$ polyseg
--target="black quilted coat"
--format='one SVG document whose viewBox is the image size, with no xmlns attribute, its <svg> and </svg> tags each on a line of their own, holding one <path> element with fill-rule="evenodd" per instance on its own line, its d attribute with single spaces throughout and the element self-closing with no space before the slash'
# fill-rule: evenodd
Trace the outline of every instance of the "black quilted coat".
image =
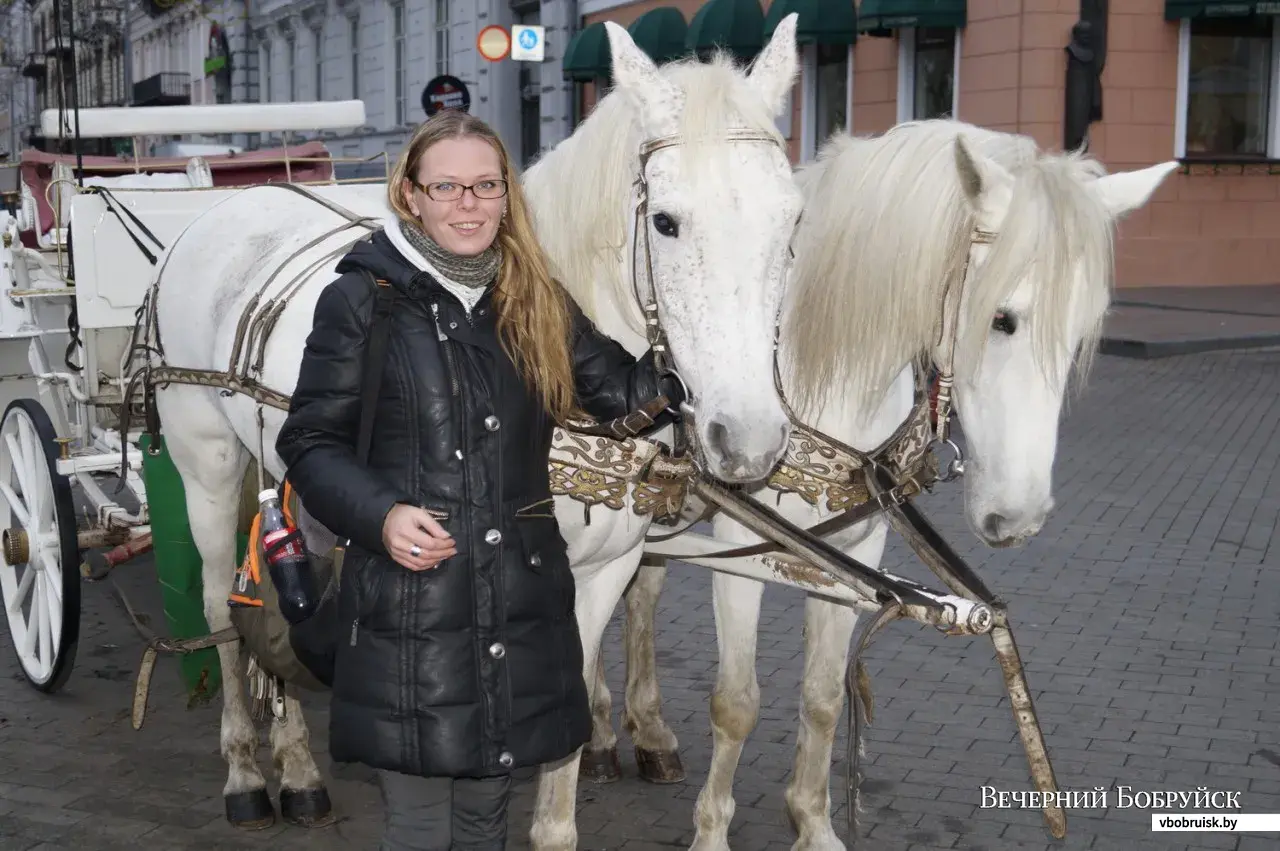
<svg viewBox="0 0 1280 851">
<path fill-rule="evenodd" d="M 308 512 L 338 535 L 350 538 L 338 604 L 343 632 L 336 651 L 329 744 L 333 759 L 422 776 L 488 776 L 565 757 L 589 740 L 591 721 L 582 670 L 583 656 L 574 613 L 575 591 L 563 540 L 551 509 L 547 462 L 554 425 L 500 347 L 488 293 L 469 317 L 461 303 L 429 275 L 415 269 L 380 231 L 355 247 L 337 267 L 342 276 L 319 296 L 290 412 L 275 445 Z M 678 402 L 680 389 L 655 375 L 651 352 L 638 361 L 592 326 L 574 305 L 573 350 L 580 404 L 597 419 L 625 415 L 663 392 Z M 430 571 L 412 572 L 391 560 L 380 538 L 384 517 L 398 501 L 442 511 L 459 553 Z M 363 269 L 398 288 L 368 468 L 355 459 L 363 359 L 376 296 Z"/>
</svg>

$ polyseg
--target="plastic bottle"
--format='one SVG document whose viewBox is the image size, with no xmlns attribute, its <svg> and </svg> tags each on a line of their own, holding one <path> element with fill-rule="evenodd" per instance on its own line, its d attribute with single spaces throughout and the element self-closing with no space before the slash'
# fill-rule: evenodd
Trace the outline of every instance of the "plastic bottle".
<svg viewBox="0 0 1280 851">
<path fill-rule="evenodd" d="M 291 624 L 298 624 L 312 615 L 318 602 L 314 577 L 301 534 L 287 522 L 282 510 L 276 490 L 267 488 L 259 493 L 262 543 L 272 581 L 276 591 L 281 612 Z M 273 551 L 272 545 L 289 538 Z"/>
</svg>

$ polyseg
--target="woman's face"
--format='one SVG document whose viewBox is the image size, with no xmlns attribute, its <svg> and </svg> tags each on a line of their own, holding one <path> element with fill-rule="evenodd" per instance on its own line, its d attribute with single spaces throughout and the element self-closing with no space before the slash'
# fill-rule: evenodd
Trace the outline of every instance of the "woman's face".
<svg viewBox="0 0 1280 851">
<path fill-rule="evenodd" d="M 485 140 L 474 137 L 444 139 L 429 147 L 420 159 L 415 177 L 418 186 L 407 183 L 404 188 L 408 206 L 421 223 L 425 232 L 443 248 L 458 255 L 473 256 L 485 251 L 495 240 L 506 205 L 505 193 L 495 198 L 477 198 L 475 192 L 485 195 L 499 194 L 504 176 L 497 151 Z"/>
</svg>

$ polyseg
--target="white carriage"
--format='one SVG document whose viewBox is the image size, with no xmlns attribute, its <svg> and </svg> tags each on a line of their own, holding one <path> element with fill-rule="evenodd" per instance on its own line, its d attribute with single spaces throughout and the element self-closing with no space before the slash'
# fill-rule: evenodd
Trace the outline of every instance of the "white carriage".
<svg viewBox="0 0 1280 851">
<path fill-rule="evenodd" d="M 47 110 L 41 120 L 47 138 L 133 137 L 135 151 L 140 137 L 197 133 L 285 133 L 284 148 L 181 158 L 82 157 L 83 183 L 74 174 L 75 156 L 27 152 L 20 162 L 0 168 L 0 256 L 3 262 L 0 305 L 0 435 L 0 501 L 2 554 L 0 584 L 9 629 L 23 673 L 33 688 L 50 693 L 64 685 L 73 667 L 78 642 L 81 577 L 100 578 L 114 566 L 152 548 L 151 523 L 139 445 L 143 425 L 129 378 L 141 357 L 134 334 L 159 255 L 197 215 L 247 184 L 283 181 L 306 184 L 336 182 L 333 159 L 320 141 L 288 145 L 288 132 L 354 128 L 365 124 L 364 103 L 358 100 L 341 102 L 102 109 L 80 109 L 77 117 Z M 77 511 L 77 489 L 89 508 Z"/>
</svg>

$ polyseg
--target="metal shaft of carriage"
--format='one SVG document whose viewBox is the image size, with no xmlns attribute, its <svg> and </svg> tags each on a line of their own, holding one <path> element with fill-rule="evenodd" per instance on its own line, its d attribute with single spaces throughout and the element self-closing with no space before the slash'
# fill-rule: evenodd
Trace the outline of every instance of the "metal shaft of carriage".
<svg viewBox="0 0 1280 851">
<path fill-rule="evenodd" d="M 953 593 L 941 594 L 906 578 L 864 565 L 747 495 L 731 491 L 699 477 L 691 483 L 693 492 L 760 536 L 775 543 L 804 564 L 780 556 L 757 555 L 728 562 L 714 558 L 701 558 L 689 549 L 705 549 L 707 557 L 723 545 L 714 539 L 687 532 L 666 553 L 661 545 L 649 548 L 653 554 L 676 558 L 688 563 L 771 582 L 779 582 L 856 606 L 881 610 L 888 603 L 898 607 L 898 615 L 931 625 L 951 635 L 991 635 L 1035 788 L 1045 795 L 1044 818 L 1054 838 L 1064 838 L 1066 833 L 1065 813 L 1056 802 L 1058 787 L 1018 650 L 1007 620 L 1005 605 L 911 503 L 886 502 L 885 517 L 923 561 Z M 868 479 L 873 492 L 888 492 L 894 484 L 887 471 L 878 467 Z"/>
<path fill-rule="evenodd" d="M 1044 797 L 1043 815 L 1052 835 L 1060 840 L 1066 836 L 1065 812 L 1056 802 L 1059 790 L 1020 655 L 1008 621 L 1006 606 L 933 527 L 917 507 L 907 502 L 886 510 L 887 521 L 900 534 L 921 560 L 955 593 L 989 606 L 994 614 L 994 622 L 989 632 L 1010 700 L 1015 723 L 1025 750 L 1034 786 Z M 893 481 L 882 468 L 867 478 L 872 492 L 884 492 L 893 486 Z"/>
</svg>

